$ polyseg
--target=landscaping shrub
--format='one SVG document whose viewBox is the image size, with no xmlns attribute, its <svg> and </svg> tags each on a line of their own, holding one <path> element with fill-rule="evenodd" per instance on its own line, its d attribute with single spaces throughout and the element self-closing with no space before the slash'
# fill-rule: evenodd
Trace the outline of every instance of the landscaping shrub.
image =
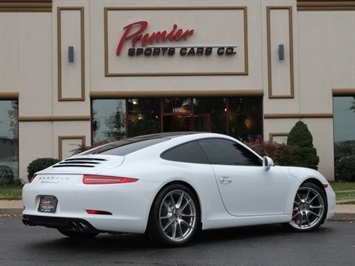
<svg viewBox="0 0 355 266">
<path fill-rule="evenodd" d="M 293 146 L 294 148 L 292 152 L 292 159 L 289 165 L 295 166 L 306 167 L 311 168 L 317 170 L 318 168 L 319 158 L 317 154 L 317 151 L 313 144 L 313 138 L 311 133 L 308 129 L 307 125 L 301 121 L 298 121 L 295 125 L 291 130 L 288 136 L 287 141 L 287 145 Z"/>
<path fill-rule="evenodd" d="M 0 187 L 8 187 L 6 186 L 13 187 L 21 187 L 22 185 L 22 183 L 20 179 L 0 179 Z"/>
<path fill-rule="evenodd" d="M 349 155 L 351 156 L 346 156 L 341 158 L 335 162 L 335 176 L 336 180 L 342 181 L 346 181 L 355 182 L 355 155 Z"/>
<path fill-rule="evenodd" d="M 267 156 L 273 159 L 274 163 L 278 165 L 284 165 L 282 166 L 288 165 L 290 164 L 292 157 L 292 155 L 293 147 L 288 145 L 269 141 L 270 142 L 263 142 L 259 140 L 254 140 L 256 141 L 250 141 L 245 144 L 248 146 L 260 155 L 263 156 Z"/>
<path fill-rule="evenodd" d="M 28 175 L 27 176 L 29 181 L 32 178 L 35 173 L 48 167 L 60 161 L 58 159 L 50 158 L 38 158 L 30 163 L 27 168 L 27 171 Z"/>
</svg>

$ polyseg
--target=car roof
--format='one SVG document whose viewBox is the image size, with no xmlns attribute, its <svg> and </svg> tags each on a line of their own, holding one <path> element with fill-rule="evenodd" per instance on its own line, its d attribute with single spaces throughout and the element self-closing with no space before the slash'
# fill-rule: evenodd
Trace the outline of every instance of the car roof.
<svg viewBox="0 0 355 266">
<path fill-rule="evenodd" d="M 179 132 L 170 132 L 156 133 L 152 134 L 144 135 L 128 138 L 125 140 L 137 141 L 153 139 L 160 138 L 170 138 L 168 139 L 175 138 L 181 136 L 196 134 L 207 133 L 205 132 L 184 131 L 181 131 Z"/>
<path fill-rule="evenodd" d="M 174 139 L 179 137 L 202 133 L 204 132 L 192 132 L 169 132 L 152 134 L 144 135 L 123 139 L 105 144 L 91 149 L 77 155 L 100 154 L 111 154 L 111 150 L 115 150 L 115 155 L 119 155 L 123 156 L 135 151 L 163 142 Z M 120 151 L 117 153 L 117 149 Z"/>
</svg>

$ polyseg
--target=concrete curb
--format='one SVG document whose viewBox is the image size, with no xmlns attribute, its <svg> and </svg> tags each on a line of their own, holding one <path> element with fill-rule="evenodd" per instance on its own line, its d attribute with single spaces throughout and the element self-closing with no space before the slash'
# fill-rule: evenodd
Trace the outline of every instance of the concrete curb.
<svg viewBox="0 0 355 266">
<path fill-rule="evenodd" d="M 333 221 L 355 221 L 355 214 L 353 213 L 336 213 L 335 216 L 328 220 Z"/>
<path fill-rule="evenodd" d="M 23 207 L 22 201 L 20 200 L 0 200 L 0 216 L 15 216 L 22 215 Z"/>
<path fill-rule="evenodd" d="M 0 216 L 18 216 L 22 215 L 22 209 L 0 209 Z"/>
</svg>

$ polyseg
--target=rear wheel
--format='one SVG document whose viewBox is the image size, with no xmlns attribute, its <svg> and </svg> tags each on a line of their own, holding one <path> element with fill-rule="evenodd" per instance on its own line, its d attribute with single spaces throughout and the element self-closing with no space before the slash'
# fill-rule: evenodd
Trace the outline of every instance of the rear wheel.
<svg viewBox="0 0 355 266">
<path fill-rule="evenodd" d="M 151 240 L 155 243 L 166 246 L 176 247 L 185 245 L 187 242 L 191 241 L 199 229 L 200 221 L 200 211 L 197 199 L 195 195 L 187 186 L 180 184 L 173 184 L 163 189 L 158 195 L 152 206 L 149 221 L 149 235 Z"/>
<path fill-rule="evenodd" d="M 304 183 L 298 190 L 295 196 L 293 209 L 292 216 L 292 220 L 287 224 L 290 228 L 296 231 L 310 231 L 314 230 L 320 226 L 324 221 L 326 217 L 327 204 L 325 194 L 321 188 L 316 185 L 312 183 Z"/>
</svg>

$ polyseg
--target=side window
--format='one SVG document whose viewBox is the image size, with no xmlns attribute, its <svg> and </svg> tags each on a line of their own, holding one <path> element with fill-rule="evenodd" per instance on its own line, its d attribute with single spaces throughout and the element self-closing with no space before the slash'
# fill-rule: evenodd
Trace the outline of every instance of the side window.
<svg viewBox="0 0 355 266">
<path fill-rule="evenodd" d="M 207 159 L 206 155 L 199 144 L 195 141 L 187 143 L 175 147 L 164 152 L 161 156 L 161 158 L 168 160 L 182 162 L 190 163 L 194 163 L 209 164 L 208 157 Z"/>
<path fill-rule="evenodd" d="M 237 143 L 230 140 L 213 138 L 215 139 L 207 139 L 199 140 L 199 142 L 212 164 L 229 165 L 256 166 L 262 166 L 262 160 L 243 146 Z"/>
</svg>

